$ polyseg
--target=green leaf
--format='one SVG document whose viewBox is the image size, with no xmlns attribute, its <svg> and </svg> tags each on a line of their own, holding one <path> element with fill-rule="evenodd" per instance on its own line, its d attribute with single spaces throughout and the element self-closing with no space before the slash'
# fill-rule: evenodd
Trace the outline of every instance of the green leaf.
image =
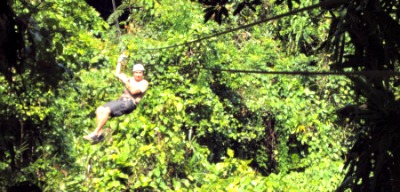
<svg viewBox="0 0 400 192">
<path fill-rule="evenodd" d="M 234 156 L 234 151 L 232 149 L 228 148 L 227 151 L 228 156 L 231 158 L 235 157 Z"/>
<path fill-rule="evenodd" d="M 179 103 L 176 103 L 177 111 L 178 112 L 182 111 L 183 107 L 183 104 L 181 102 L 177 102 Z"/>
</svg>

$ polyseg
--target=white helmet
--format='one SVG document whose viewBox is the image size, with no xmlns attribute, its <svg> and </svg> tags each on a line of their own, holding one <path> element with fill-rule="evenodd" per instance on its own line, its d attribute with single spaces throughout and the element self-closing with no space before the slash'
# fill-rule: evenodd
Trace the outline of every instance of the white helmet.
<svg viewBox="0 0 400 192">
<path fill-rule="evenodd" d="M 132 71 L 145 71 L 144 66 L 141 64 L 135 64 L 132 69 Z"/>
</svg>

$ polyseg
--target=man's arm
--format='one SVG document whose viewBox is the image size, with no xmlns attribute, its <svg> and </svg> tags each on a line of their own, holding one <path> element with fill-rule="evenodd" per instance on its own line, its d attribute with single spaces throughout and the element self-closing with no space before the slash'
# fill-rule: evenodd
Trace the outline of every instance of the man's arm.
<svg viewBox="0 0 400 192">
<path fill-rule="evenodd" d="M 121 73 L 122 69 L 122 64 L 123 66 L 126 62 L 127 58 L 125 54 L 121 54 L 121 55 L 118 60 L 116 69 L 115 74 L 119 80 L 120 79 L 125 85 L 128 81 L 129 79 L 122 71 Z"/>
</svg>

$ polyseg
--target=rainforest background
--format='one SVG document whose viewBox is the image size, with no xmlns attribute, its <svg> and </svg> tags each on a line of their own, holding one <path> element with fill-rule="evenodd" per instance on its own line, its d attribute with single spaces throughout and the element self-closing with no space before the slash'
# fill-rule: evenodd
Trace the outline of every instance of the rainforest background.
<svg viewBox="0 0 400 192">
<path fill-rule="evenodd" d="M 91 2 L 67 0 L 3 0 L 0 4 L 0 191 L 269 191 L 396 191 L 400 188 L 399 89 L 399 52 L 400 35 L 398 0 L 352 0 L 348 1 L 286 0 L 198 0 L 131 0 L 111 1 L 106 5 Z M 106 141 L 93 146 L 81 137 L 95 128 L 95 108 L 119 96 L 123 88 L 113 74 L 118 56 L 124 52 L 129 55 L 128 70 L 134 63 L 143 63 L 146 68 L 146 78 L 151 84 L 145 97 L 134 113 L 108 120 Z"/>
</svg>

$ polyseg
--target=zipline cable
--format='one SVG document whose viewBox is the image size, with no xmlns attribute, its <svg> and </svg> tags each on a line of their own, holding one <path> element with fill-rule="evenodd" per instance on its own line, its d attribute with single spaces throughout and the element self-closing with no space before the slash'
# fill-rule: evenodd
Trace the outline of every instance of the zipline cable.
<svg viewBox="0 0 400 192">
<path fill-rule="evenodd" d="M 349 76 L 347 77 L 356 76 L 381 77 L 400 77 L 400 72 L 392 71 L 373 70 L 365 71 L 351 71 L 347 72 L 341 71 L 333 72 L 335 71 L 311 71 L 313 72 L 307 71 L 275 71 L 257 70 L 253 70 L 231 69 L 214 68 L 204 67 L 195 67 L 194 69 L 202 70 L 219 72 L 236 73 L 255 74 L 278 75 L 291 75 L 296 76 L 294 75 L 311 76 Z M 181 67 L 183 66 L 175 65 L 168 65 L 166 66 L 175 67 Z M 155 64 L 148 64 L 148 66 L 155 66 Z"/>
<path fill-rule="evenodd" d="M 291 75 L 314 76 L 324 75 L 327 76 L 358 76 L 381 77 L 393 77 L 400 76 L 400 72 L 388 71 L 366 71 L 344 72 L 318 72 L 296 71 L 269 71 L 249 70 L 227 69 L 203 68 L 198 68 L 201 70 L 220 71 L 224 72 L 237 73 L 248 73 L 259 74 L 282 75 Z M 242 26 L 224 31 L 183 43 L 173 45 L 159 48 L 155 48 L 143 49 L 142 50 L 152 51 L 159 50 L 168 49 L 176 47 L 185 46 L 202 41 L 208 39 L 243 29 L 252 27 L 266 22 L 275 20 L 280 19 L 284 17 L 297 14 L 301 12 L 310 10 L 321 7 L 326 7 L 339 6 L 349 2 L 345 0 L 329 0 L 331 1 L 326 1 L 313 5 L 292 11 L 279 15 Z"/>
<path fill-rule="evenodd" d="M 219 36 L 236 31 L 247 28 L 264 23 L 270 21 L 276 20 L 287 16 L 294 15 L 301 12 L 311 10 L 315 8 L 324 7 L 338 6 L 345 3 L 349 2 L 345 0 L 331 0 L 329 1 L 324 1 L 320 3 L 306 7 L 292 11 L 290 11 L 286 13 L 262 20 L 235 28 L 220 32 L 207 36 L 203 37 L 190 41 L 182 43 L 169 46 L 167 46 L 159 48 L 155 48 L 141 49 L 143 50 L 152 51 L 159 50 L 168 49 L 176 47 L 185 46 L 195 43 L 200 42 L 204 40 Z"/>
<path fill-rule="evenodd" d="M 245 73 L 260 74 L 281 75 L 292 75 L 313 76 L 325 75 L 334 76 L 360 76 L 379 77 L 391 77 L 400 76 L 400 72 L 388 71 L 366 71 L 344 72 L 318 72 L 296 71 L 270 71 L 252 70 L 248 70 L 226 69 L 204 68 L 200 68 L 198 69 L 205 70 L 222 72 L 237 73 Z"/>
<path fill-rule="evenodd" d="M 119 21 L 117 16 L 115 20 L 115 24 L 118 34 L 118 40 L 122 39 L 121 38 L 121 32 L 119 26 Z M 113 10 L 114 14 L 116 11 L 116 7 L 115 0 L 112 0 Z"/>
</svg>

